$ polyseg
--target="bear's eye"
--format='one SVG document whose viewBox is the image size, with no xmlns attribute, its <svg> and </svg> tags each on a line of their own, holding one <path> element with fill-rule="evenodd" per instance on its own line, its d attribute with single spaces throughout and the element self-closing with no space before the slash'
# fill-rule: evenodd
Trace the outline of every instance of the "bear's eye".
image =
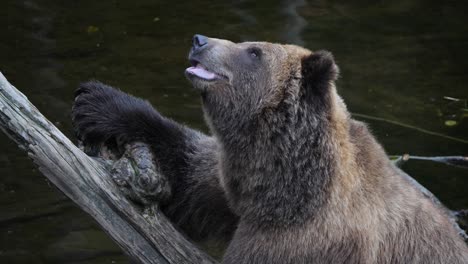
<svg viewBox="0 0 468 264">
<path fill-rule="evenodd" d="M 260 48 L 254 47 L 252 47 L 247 50 L 250 56 L 251 57 L 257 59 L 259 59 L 260 58 L 262 53 Z"/>
</svg>

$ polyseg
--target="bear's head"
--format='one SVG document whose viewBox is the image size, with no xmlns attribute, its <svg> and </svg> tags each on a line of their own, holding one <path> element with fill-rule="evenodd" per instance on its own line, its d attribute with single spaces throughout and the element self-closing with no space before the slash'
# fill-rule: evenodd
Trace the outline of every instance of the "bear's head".
<svg viewBox="0 0 468 264">
<path fill-rule="evenodd" d="M 257 121 L 262 120 L 269 122 L 281 115 L 294 115 L 300 104 L 308 104 L 307 108 L 316 109 L 317 113 L 326 111 L 327 105 L 330 100 L 330 91 L 334 90 L 334 83 L 338 74 L 338 69 L 331 54 L 326 51 L 313 52 L 298 46 L 277 44 L 265 42 L 251 42 L 235 43 L 225 40 L 196 35 L 193 38 L 193 44 L 189 54 L 189 61 L 193 65 L 186 70 L 186 75 L 196 89 L 201 91 L 206 119 L 214 132 L 221 136 L 234 132 L 244 132 L 250 134 L 261 126 Z"/>
<path fill-rule="evenodd" d="M 346 137 L 348 113 L 344 104 L 336 92 L 334 83 L 338 74 L 338 69 L 331 54 L 326 51 L 313 52 L 295 45 L 285 45 L 262 42 L 250 42 L 238 43 L 196 35 L 188 58 L 193 66 L 186 70 L 186 76 L 202 94 L 204 113 L 211 130 L 220 141 L 222 150 L 220 158 L 223 172 L 221 182 L 228 196 L 232 208 L 245 219 L 276 225 L 285 225 L 304 222 L 328 199 L 322 193 L 329 185 L 338 159 L 334 157 L 341 152 L 336 149 Z"/>
</svg>

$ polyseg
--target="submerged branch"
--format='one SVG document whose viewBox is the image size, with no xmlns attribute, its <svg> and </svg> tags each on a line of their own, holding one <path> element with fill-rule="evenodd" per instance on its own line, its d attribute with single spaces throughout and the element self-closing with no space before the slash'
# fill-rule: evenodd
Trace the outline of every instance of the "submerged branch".
<svg viewBox="0 0 468 264">
<path fill-rule="evenodd" d="M 436 136 L 455 141 L 462 143 L 468 144 L 468 140 L 463 139 L 450 136 L 440 133 L 428 130 L 411 125 L 403 123 L 398 121 L 390 120 L 384 118 L 358 113 L 352 113 L 353 116 L 359 117 L 365 119 L 384 122 L 387 123 L 403 127 L 421 132 L 429 135 Z"/>
</svg>

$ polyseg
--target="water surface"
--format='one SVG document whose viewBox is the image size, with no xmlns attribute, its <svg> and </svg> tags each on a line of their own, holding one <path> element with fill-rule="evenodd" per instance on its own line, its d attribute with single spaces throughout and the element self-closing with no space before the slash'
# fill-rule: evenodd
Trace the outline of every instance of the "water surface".
<svg viewBox="0 0 468 264">
<path fill-rule="evenodd" d="M 190 126 L 206 131 L 197 94 L 182 75 L 188 64 L 186 58 L 192 34 L 196 33 L 239 41 L 258 40 L 299 44 L 313 50 L 326 49 L 333 52 L 342 74 L 338 84 L 340 93 L 355 116 L 367 122 L 389 154 L 442 155 L 467 155 L 468 124 L 462 117 L 466 102 L 445 100 L 444 96 L 462 99 L 468 99 L 468 16 L 468 7 L 460 1 L 366 1 L 362 0 L 332 1 L 217 1 L 83 0 L 79 1 L 35 0 L 24 1 L 4 0 L 0 12 L 0 71 L 34 103 L 51 120 L 71 138 L 70 109 L 73 91 L 79 82 L 91 79 L 97 79 L 149 100 L 163 113 Z M 90 218 L 65 197 L 35 169 L 28 158 L 5 136 L 0 135 L 0 263 L 124 263 L 129 262 L 121 252 Z M 438 164 L 411 161 L 403 168 L 432 191 L 451 209 L 468 208 L 468 170 Z M 387 122 L 362 118 L 360 114 L 381 118 L 452 137 L 437 136 Z"/>
</svg>

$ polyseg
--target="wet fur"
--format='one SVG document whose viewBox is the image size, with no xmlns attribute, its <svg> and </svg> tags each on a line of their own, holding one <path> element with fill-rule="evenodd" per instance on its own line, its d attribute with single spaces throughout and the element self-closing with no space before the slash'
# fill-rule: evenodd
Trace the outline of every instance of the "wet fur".
<svg viewBox="0 0 468 264">
<path fill-rule="evenodd" d="M 193 238 L 212 236 L 231 241 L 224 257 L 223 263 L 446 263 L 468 263 L 468 248 L 457 234 L 444 211 L 426 198 L 400 175 L 401 171 L 390 163 L 385 153 L 363 123 L 352 120 L 334 86 L 338 71 L 330 52 L 313 53 L 298 47 L 286 46 L 287 56 L 280 72 L 275 72 L 281 79 L 272 82 L 258 76 L 242 80 L 261 80 L 276 89 L 263 91 L 268 99 L 260 109 L 252 102 L 241 108 L 242 94 L 230 94 L 229 86 L 224 87 L 224 94 L 204 92 L 203 100 L 207 121 L 214 135 L 210 137 L 163 117 L 146 102 L 97 82 L 84 83 L 78 90 L 73 112 L 74 123 L 80 137 L 90 144 L 115 140 L 120 142 L 140 140 L 152 145 L 157 160 L 163 167 L 163 171 L 170 179 L 174 196 L 163 208 L 166 214 Z M 234 107 L 227 109 L 223 105 L 227 102 Z M 257 88 L 255 83 L 248 83 L 249 88 Z"/>
</svg>

